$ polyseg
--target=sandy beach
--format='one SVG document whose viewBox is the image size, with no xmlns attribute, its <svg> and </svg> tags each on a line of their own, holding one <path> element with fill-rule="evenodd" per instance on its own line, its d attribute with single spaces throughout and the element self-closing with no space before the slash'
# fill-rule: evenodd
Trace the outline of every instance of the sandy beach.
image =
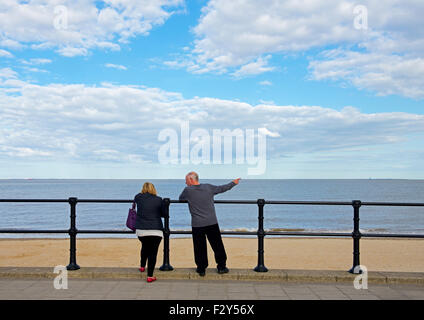
<svg viewBox="0 0 424 320">
<path fill-rule="evenodd" d="M 265 265 L 270 269 L 336 270 L 348 270 L 352 265 L 353 239 L 305 238 L 267 238 L 265 242 Z M 389 271 L 424 272 L 424 240 L 394 239 L 361 239 L 361 264 L 367 267 L 368 271 Z M 0 266 L 33 267 L 53 267 L 57 265 L 67 265 L 69 261 L 69 239 L 0 239 Z M 136 239 L 112 239 L 77 239 L 77 263 L 82 267 L 137 267 L 139 262 L 140 242 Z M 257 263 L 257 238 L 223 238 L 228 257 L 227 264 L 229 268 L 254 268 Z M 195 267 L 193 255 L 192 238 L 170 238 L 170 263 L 175 268 L 191 268 Z M 215 264 L 212 251 L 208 245 L 209 267 L 215 268 Z M 157 268 L 162 264 L 163 254 L 163 240 L 159 249 Z"/>
</svg>

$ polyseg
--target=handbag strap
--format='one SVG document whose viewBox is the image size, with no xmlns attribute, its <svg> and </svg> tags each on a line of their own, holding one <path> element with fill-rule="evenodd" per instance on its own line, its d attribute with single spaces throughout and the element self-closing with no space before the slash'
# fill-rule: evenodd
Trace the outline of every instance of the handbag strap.
<svg viewBox="0 0 424 320">
<path fill-rule="evenodd" d="M 137 203 L 133 202 L 132 207 L 133 210 L 135 210 L 136 204 Z"/>
</svg>

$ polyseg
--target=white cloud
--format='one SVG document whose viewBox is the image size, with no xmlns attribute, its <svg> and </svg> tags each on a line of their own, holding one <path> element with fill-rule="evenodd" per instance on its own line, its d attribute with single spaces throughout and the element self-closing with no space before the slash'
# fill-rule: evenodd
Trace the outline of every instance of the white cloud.
<svg viewBox="0 0 424 320">
<path fill-rule="evenodd" d="M 250 0 L 227 1 L 223 0 L 211 0 L 202 10 L 202 15 L 197 26 L 193 30 L 196 37 L 191 53 L 191 57 L 200 68 L 210 71 L 221 71 L 250 64 L 262 56 L 271 53 L 296 52 L 347 41 L 352 42 L 361 39 L 361 33 L 352 31 L 353 11 L 354 5 L 353 1 L 346 1 L 330 0 L 318 2 L 314 0 L 299 1 L 289 1 L 267 0 L 261 2 Z"/>
<path fill-rule="evenodd" d="M 17 50 L 24 48 L 25 46 L 21 44 L 17 41 L 9 39 L 0 39 L 0 47 L 2 47 Z"/>
<path fill-rule="evenodd" d="M 260 57 L 255 61 L 249 63 L 242 66 L 236 71 L 232 74 L 234 76 L 239 78 L 251 75 L 257 75 L 266 72 L 274 70 L 276 68 L 268 66 L 268 61 L 271 57 L 272 56 L 268 56 L 264 58 Z"/>
<path fill-rule="evenodd" d="M 143 163 L 149 163 L 152 161 L 144 160 L 142 156 L 132 153 L 127 154 L 111 149 L 101 149 L 99 150 L 95 150 L 94 149 L 93 154 L 97 156 L 97 160 L 104 161 L 122 162 Z"/>
<path fill-rule="evenodd" d="M 147 35 L 154 26 L 162 25 L 166 20 L 182 6 L 183 0 L 160 0 L 156 1 L 142 0 L 109 0 L 101 1 L 99 8 L 95 7 L 98 1 L 80 0 L 47 0 L 29 1 L 8 0 L 0 3 L 0 46 L 16 49 L 29 45 L 33 48 L 43 49 L 54 48 L 62 55 L 70 57 L 78 55 L 87 55 L 90 49 L 97 48 L 105 48 L 118 51 L 121 43 L 127 43 L 132 38 L 138 35 Z"/>
<path fill-rule="evenodd" d="M 22 158 L 31 157 L 39 157 L 39 156 L 43 157 L 47 157 L 52 155 L 50 152 L 42 151 L 27 147 L 16 147 L 0 146 L 0 152 L 4 154 L 13 158 L 16 157 Z"/>
<path fill-rule="evenodd" d="M 82 48 L 72 47 L 67 46 L 57 50 L 57 52 L 66 57 L 82 56 L 86 56 L 88 54 L 88 50 L 86 48 Z"/>
<path fill-rule="evenodd" d="M 0 69 L 0 79 L 13 79 L 17 78 L 18 74 L 13 70 L 10 68 L 4 68 Z"/>
<path fill-rule="evenodd" d="M 259 127 L 258 132 L 264 135 L 269 136 L 275 138 L 280 137 L 280 134 L 277 132 L 272 132 L 270 131 L 266 128 L 260 128 Z"/>
<path fill-rule="evenodd" d="M 6 51 L 7 50 L 0 49 L 0 57 L 12 58 L 13 56 L 10 52 Z"/>
<path fill-rule="evenodd" d="M 263 64 L 263 57 L 273 54 L 287 54 L 326 50 L 330 47 L 340 49 L 343 54 L 323 59 L 313 58 L 309 68 L 312 72 L 312 78 L 317 80 L 330 79 L 344 80 L 360 88 L 365 88 L 376 92 L 381 95 L 398 94 L 408 97 L 422 98 L 422 77 L 418 72 L 401 72 L 402 68 L 410 69 L 411 64 L 418 63 L 419 71 L 424 54 L 424 2 L 413 0 L 364 0 L 359 3 L 355 0 L 328 0 L 324 1 L 308 0 L 300 1 L 290 0 L 286 1 L 272 0 L 257 1 L 253 0 L 211 0 L 202 10 L 202 14 L 197 25 L 193 29 L 195 39 L 189 53 L 184 52 L 172 67 L 182 67 L 193 73 L 204 73 L 208 72 L 227 73 L 237 76 L 253 75 L 273 70 L 275 66 Z M 359 30 L 354 27 L 354 22 L 358 15 L 353 9 L 359 4 L 366 8 L 368 15 L 368 30 Z M 374 69 L 368 64 L 377 59 L 381 59 Z"/>
<path fill-rule="evenodd" d="M 49 64 L 53 61 L 52 60 L 44 58 L 32 58 L 28 60 L 20 60 L 20 61 L 23 65 L 23 69 L 30 72 L 45 73 L 49 72 L 48 71 L 44 69 L 41 69 L 37 67 L 32 67 L 34 66 L 38 66 L 42 65 Z"/>
<path fill-rule="evenodd" d="M 276 103 L 272 100 L 265 100 L 261 99 L 259 100 L 260 104 L 267 105 L 276 105 Z"/>
<path fill-rule="evenodd" d="M 44 58 L 32 58 L 28 60 L 22 60 L 22 63 L 28 65 L 39 65 L 48 64 L 52 62 L 52 60 Z"/>
<path fill-rule="evenodd" d="M 0 69 L 0 139 L 1 143 L 0 159 L 11 159 L 15 156 L 28 158 L 73 159 L 83 161 L 156 162 L 159 147 L 158 134 L 163 128 L 172 128 L 178 131 L 182 122 L 188 120 L 192 130 L 199 128 L 207 129 L 265 128 L 269 138 L 268 147 L 270 160 L 289 155 L 336 151 L 343 153 L 347 150 L 376 146 L 392 146 L 395 150 L 398 143 L 412 138 L 417 133 L 424 133 L 424 115 L 397 112 L 366 114 L 353 107 L 346 107 L 340 111 L 318 106 L 303 106 L 253 105 L 240 101 L 233 101 L 206 97 L 187 99 L 176 93 L 138 86 L 117 86 L 109 84 L 100 86 L 89 86 L 82 84 L 61 84 L 37 85 L 19 80 L 18 74 L 9 68 Z"/>
<path fill-rule="evenodd" d="M 325 79 L 343 81 L 348 81 L 360 89 L 364 89 L 376 91 L 380 95 L 384 95 L 397 94 L 413 98 L 424 98 L 424 58 L 418 57 L 403 57 L 396 55 L 387 55 L 379 53 L 363 53 L 352 51 L 340 51 L 329 59 L 311 61 L 309 68 L 311 71 L 311 77 L 316 80 L 323 80 Z"/>
<path fill-rule="evenodd" d="M 24 67 L 25 70 L 32 72 L 44 73 L 48 73 L 48 71 L 47 70 L 31 67 Z"/>
<path fill-rule="evenodd" d="M 106 66 L 104 67 L 112 68 L 120 70 L 127 70 L 127 68 L 125 66 L 121 65 L 114 64 L 108 63 L 104 65 Z"/>
<path fill-rule="evenodd" d="M 259 84 L 263 86 L 271 86 L 272 84 L 272 82 L 267 80 L 263 80 L 265 81 L 260 81 Z"/>
</svg>

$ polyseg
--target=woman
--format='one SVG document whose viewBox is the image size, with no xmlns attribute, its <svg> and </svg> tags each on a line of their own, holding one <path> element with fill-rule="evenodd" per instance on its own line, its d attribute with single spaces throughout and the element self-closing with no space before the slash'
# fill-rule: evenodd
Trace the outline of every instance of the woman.
<svg viewBox="0 0 424 320">
<path fill-rule="evenodd" d="M 149 182 L 145 182 L 140 193 L 135 196 L 134 201 L 137 206 L 136 224 L 135 225 L 137 236 L 141 243 L 142 247 L 141 249 L 140 272 L 144 272 L 147 261 L 147 282 L 152 282 L 157 279 L 153 276 L 158 250 L 158 248 L 163 236 L 163 226 L 161 218 L 165 216 L 166 212 L 166 208 L 161 197 L 158 197 L 156 190 L 153 184 Z"/>
</svg>

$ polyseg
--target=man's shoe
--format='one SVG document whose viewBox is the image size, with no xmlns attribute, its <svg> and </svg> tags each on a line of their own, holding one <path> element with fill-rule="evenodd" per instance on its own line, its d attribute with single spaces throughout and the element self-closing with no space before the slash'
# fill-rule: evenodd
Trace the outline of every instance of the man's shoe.
<svg viewBox="0 0 424 320">
<path fill-rule="evenodd" d="M 202 270 L 196 269 L 196 272 L 200 275 L 198 276 L 203 276 L 201 277 L 205 276 L 205 270 Z"/>
<path fill-rule="evenodd" d="M 218 268 L 218 273 L 221 274 L 228 273 L 229 271 L 230 270 L 226 267 L 222 268 Z"/>
</svg>

